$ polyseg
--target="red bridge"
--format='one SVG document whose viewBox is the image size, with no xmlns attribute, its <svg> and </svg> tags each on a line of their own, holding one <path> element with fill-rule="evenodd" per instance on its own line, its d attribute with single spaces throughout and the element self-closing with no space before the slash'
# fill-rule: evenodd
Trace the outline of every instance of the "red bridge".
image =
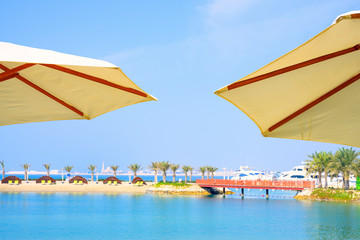
<svg viewBox="0 0 360 240">
<path fill-rule="evenodd" d="M 211 179 L 203 180 L 197 179 L 196 182 L 200 187 L 213 187 L 234 188 L 257 189 L 264 189 L 287 190 L 296 190 L 300 191 L 305 189 L 304 188 L 315 188 L 315 181 L 291 180 L 233 180 Z"/>
<path fill-rule="evenodd" d="M 203 180 L 197 179 L 196 182 L 200 187 L 207 188 L 223 188 L 223 192 L 225 195 L 225 188 L 242 188 L 242 197 L 244 197 L 244 189 L 266 189 L 266 197 L 268 198 L 269 193 L 269 189 L 280 190 L 292 190 L 301 191 L 305 188 L 315 188 L 315 181 L 291 180 L 233 180 L 211 179 Z"/>
</svg>

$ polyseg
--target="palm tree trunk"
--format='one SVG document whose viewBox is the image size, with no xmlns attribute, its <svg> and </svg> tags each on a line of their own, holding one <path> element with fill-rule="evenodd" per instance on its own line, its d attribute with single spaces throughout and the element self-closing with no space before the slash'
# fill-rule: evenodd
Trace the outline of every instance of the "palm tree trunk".
<svg viewBox="0 0 360 240">
<path fill-rule="evenodd" d="M 92 170 L 91 176 L 91 180 L 93 183 L 93 178 L 94 174 Z"/>
<path fill-rule="evenodd" d="M 215 173 L 211 172 L 211 179 L 214 179 L 214 174 Z"/>
<path fill-rule="evenodd" d="M 323 171 L 325 172 L 325 187 L 327 190 L 328 186 L 327 177 L 328 173 L 327 175 L 328 171 L 327 170 Z"/>
<path fill-rule="evenodd" d="M 207 179 L 210 179 L 210 172 L 208 170 L 207 175 Z"/>
<path fill-rule="evenodd" d="M 192 179 L 192 171 L 190 171 L 190 180 L 189 180 L 191 183 Z"/>
<path fill-rule="evenodd" d="M 47 176 L 49 176 L 49 170 L 47 170 Z"/>
<path fill-rule="evenodd" d="M 319 171 L 318 174 L 319 174 L 318 177 L 319 175 L 318 182 L 318 188 L 322 188 L 322 172 Z"/>
<path fill-rule="evenodd" d="M 185 183 L 187 183 L 187 172 L 185 172 Z"/>
<path fill-rule="evenodd" d="M 344 189 L 346 189 L 346 180 L 343 172 L 343 178 L 342 176 L 343 180 L 343 183 L 342 184 Z"/>
<path fill-rule="evenodd" d="M 156 184 L 157 182 L 157 171 L 155 171 L 155 173 L 154 180 Z"/>
<path fill-rule="evenodd" d="M 138 177 L 137 176 L 137 174 L 135 170 L 134 172 L 134 178 Z"/>
<path fill-rule="evenodd" d="M 203 181 L 205 177 L 205 173 L 203 172 L 202 172 L 202 179 Z"/>
<path fill-rule="evenodd" d="M 175 172 L 173 172 L 173 182 L 175 182 L 175 178 L 176 176 Z"/>
<path fill-rule="evenodd" d="M 166 182 L 166 172 L 164 170 L 162 174 L 163 178 L 163 182 Z"/>
<path fill-rule="evenodd" d="M 2 179 L 6 178 L 5 177 L 5 169 L 3 167 L 2 175 Z"/>
</svg>

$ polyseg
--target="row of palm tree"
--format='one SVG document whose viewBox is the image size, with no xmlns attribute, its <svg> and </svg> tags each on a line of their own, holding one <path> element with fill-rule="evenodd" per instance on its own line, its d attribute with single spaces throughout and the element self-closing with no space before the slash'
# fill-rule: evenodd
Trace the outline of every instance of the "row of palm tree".
<svg viewBox="0 0 360 240">
<path fill-rule="evenodd" d="M 163 172 L 162 173 L 163 181 L 166 182 L 166 175 L 169 168 L 173 173 L 173 182 L 175 182 L 176 175 L 176 171 L 178 171 L 180 167 L 180 164 L 172 164 L 168 162 L 150 162 L 152 163 L 147 167 L 155 172 L 154 182 L 157 183 L 157 176 L 159 171 Z M 214 167 L 208 166 L 204 166 L 199 168 L 199 169 L 202 174 L 202 179 L 204 179 L 205 173 L 207 170 L 207 179 L 210 179 L 210 172 L 211 174 L 211 179 L 215 178 L 213 173 L 219 169 Z M 183 165 L 181 168 L 185 175 L 185 183 L 187 183 L 188 173 L 190 174 L 189 179 L 191 183 L 192 179 L 192 176 L 194 168 L 189 165 Z M 133 172 L 134 177 L 137 177 L 137 172 L 143 168 L 140 164 L 130 164 L 127 168 Z M 24 177 L 25 180 L 28 180 L 28 172 L 31 165 L 26 163 L 21 165 L 25 172 Z M 96 165 L 91 164 L 87 167 L 91 172 L 91 180 L 93 181 L 94 177 L 94 173 L 96 170 Z M 115 178 L 119 167 L 118 165 L 111 165 L 110 167 L 112 170 Z M 42 164 L 45 168 L 47 172 L 47 176 L 51 175 L 50 174 L 50 170 L 51 164 Z M 63 168 L 66 172 L 70 173 L 74 167 L 68 165 Z M 3 179 L 5 175 L 5 167 L 4 161 L 0 161 L 3 171 Z"/>
<path fill-rule="evenodd" d="M 342 176 L 343 188 L 348 190 L 350 186 L 349 181 L 352 174 L 356 176 L 360 176 L 360 160 L 359 158 L 360 152 L 356 152 L 353 148 L 341 148 L 336 151 L 335 155 L 334 153 L 322 151 L 313 153 L 313 154 L 308 156 L 310 159 L 306 161 L 306 167 L 309 175 L 314 173 L 318 175 L 318 187 L 322 188 L 322 175 L 324 172 L 325 178 L 325 188 L 329 187 L 328 186 L 327 176 L 330 175 L 331 178 L 338 177 L 340 173 Z"/>
<path fill-rule="evenodd" d="M 214 171 L 215 173 L 218 169 L 218 168 L 210 166 L 203 166 L 199 168 L 199 169 L 202 174 L 202 180 L 204 180 L 205 176 L 205 172 L 207 172 L 207 179 L 210 179 L 210 172 L 211 174 L 211 179 L 214 179 Z"/>
<path fill-rule="evenodd" d="M 173 175 L 173 182 L 175 182 L 176 176 L 176 171 L 178 171 L 181 165 L 177 164 L 172 164 L 167 161 L 168 162 L 151 162 L 151 164 L 147 167 L 150 169 L 154 171 L 154 176 L 155 174 L 154 180 L 156 184 L 157 182 L 157 176 L 159 171 L 161 171 L 162 172 L 163 182 L 166 182 L 166 173 L 169 169 L 172 171 Z M 209 166 L 204 166 L 199 168 L 199 169 L 202 174 L 202 179 L 204 179 L 205 174 L 206 170 L 208 174 L 206 178 L 210 179 L 210 172 L 213 180 L 214 178 L 214 172 L 218 170 L 218 168 Z M 188 176 L 188 172 L 190 174 L 189 179 L 191 183 L 192 179 L 192 174 L 194 169 L 192 166 L 188 165 L 183 165 L 181 168 L 185 175 L 185 183 L 187 183 Z"/>
</svg>

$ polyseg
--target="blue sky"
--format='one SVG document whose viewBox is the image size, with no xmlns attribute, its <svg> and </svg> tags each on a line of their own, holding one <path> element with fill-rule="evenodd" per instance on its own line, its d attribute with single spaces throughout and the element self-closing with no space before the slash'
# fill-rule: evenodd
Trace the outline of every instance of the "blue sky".
<svg viewBox="0 0 360 240">
<path fill-rule="evenodd" d="M 159 101 L 142 103 L 123 108 L 103 115 L 90 121 L 76 120 L 21 124 L 0 127 L 0 159 L 6 162 L 7 170 L 20 170 L 20 163 L 30 163 L 33 170 L 43 170 L 42 163 L 51 163 L 53 169 L 59 169 L 66 165 L 74 165 L 74 171 L 85 171 L 89 164 L 119 165 L 121 170 L 127 171 L 126 167 L 133 162 L 146 166 L 152 161 L 166 161 L 198 167 L 202 165 L 212 165 L 220 168 L 235 169 L 242 165 L 248 165 L 261 170 L 286 170 L 306 159 L 308 154 L 318 150 L 335 151 L 340 145 L 262 137 L 258 128 L 248 117 L 230 103 L 213 94 L 214 91 L 245 76 L 296 47 L 329 26 L 336 17 L 342 13 L 359 9 L 359 2 L 350 0 L 299 1 L 263 0 L 173 0 L 93 1 L 78 0 L 44 1 L 8 0 L 2 2 L 0 13 L 0 41 L 13 43 L 110 61 L 120 67 L 126 75 L 147 92 L 157 97 Z"/>
</svg>

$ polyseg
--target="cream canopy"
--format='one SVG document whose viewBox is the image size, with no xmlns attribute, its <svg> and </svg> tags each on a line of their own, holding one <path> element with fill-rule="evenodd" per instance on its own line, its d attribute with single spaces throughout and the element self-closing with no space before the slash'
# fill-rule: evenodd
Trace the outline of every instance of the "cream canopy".
<svg viewBox="0 0 360 240">
<path fill-rule="evenodd" d="M 110 111 L 133 104 L 157 99 L 149 95 L 132 82 L 119 68 L 109 62 L 82 57 L 7 43 L 0 41 L 0 125 L 45 121 L 71 119 L 91 119 Z"/>
<path fill-rule="evenodd" d="M 360 11 L 354 11 L 338 16 L 332 25 L 299 47 L 251 74 L 215 92 L 216 94 L 234 104 L 254 121 L 260 129 L 263 136 L 270 137 L 306 140 L 341 144 L 360 147 L 360 80 L 360 22 Z"/>
</svg>

